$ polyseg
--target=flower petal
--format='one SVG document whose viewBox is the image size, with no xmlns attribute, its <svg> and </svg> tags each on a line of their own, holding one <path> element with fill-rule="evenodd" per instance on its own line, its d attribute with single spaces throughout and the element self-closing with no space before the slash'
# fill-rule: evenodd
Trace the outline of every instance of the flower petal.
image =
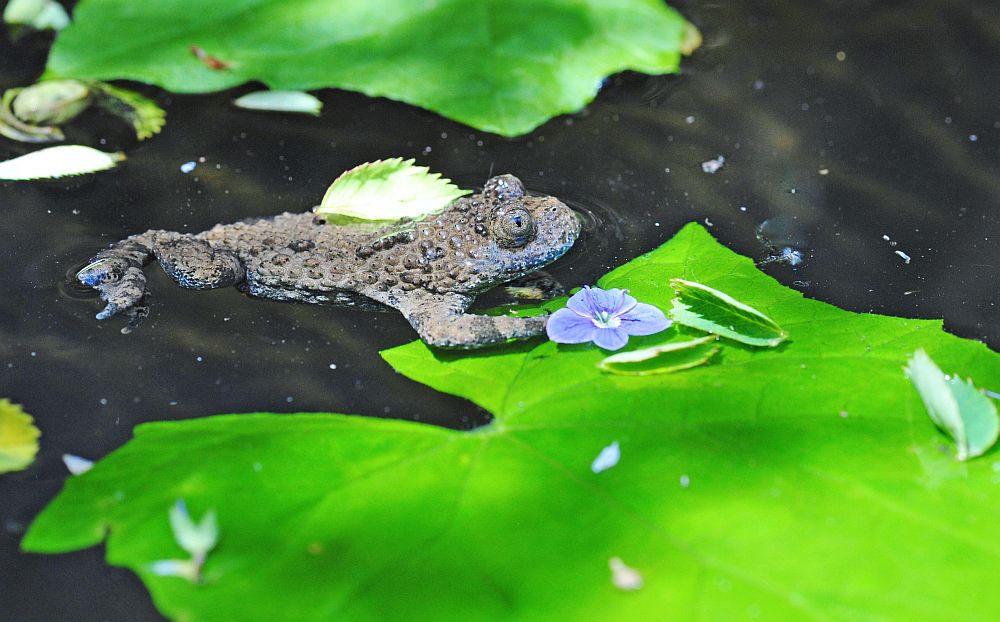
<svg viewBox="0 0 1000 622">
<path fill-rule="evenodd" d="M 616 288 L 605 290 L 596 288 L 589 288 L 590 300 L 593 311 L 599 313 L 617 314 L 623 307 L 623 297 L 626 296 L 622 289 Z"/>
<path fill-rule="evenodd" d="M 592 306 L 591 289 L 588 285 L 570 297 L 567 302 L 566 307 L 578 314 L 589 317 L 593 317 L 597 310 Z"/>
<path fill-rule="evenodd" d="M 589 317 L 584 317 L 569 309 L 559 309 L 549 317 L 546 326 L 548 337 L 553 341 L 559 343 L 582 343 L 593 341 L 594 336 L 598 329 Z"/>
<path fill-rule="evenodd" d="M 623 328 L 599 328 L 593 338 L 593 342 L 600 347 L 607 350 L 617 350 L 623 347 L 628 342 L 628 334 Z"/>
<path fill-rule="evenodd" d="M 657 333 L 671 326 L 673 322 L 667 318 L 663 312 L 655 306 L 647 303 L 637 303 L 634 307 L 620 317 L 621 321 L 620 328 L 624 330 L 630 335 L 649 335 Z"/>
</svg>

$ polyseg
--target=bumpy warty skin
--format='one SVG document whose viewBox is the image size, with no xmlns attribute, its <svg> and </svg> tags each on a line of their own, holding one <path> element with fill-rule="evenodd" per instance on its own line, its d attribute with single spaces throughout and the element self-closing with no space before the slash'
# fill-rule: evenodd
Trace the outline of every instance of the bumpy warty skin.
<svg viewBox="0 0 1000 622">
<path fill-rule="evenodd" d="M 400 311 L 429 345 L 452 348 L 475 348 L 544 333 L 545 318 L 490 317 L 464 313 L 477 294 L 537 270 L 565 253 L 579 236 L 580 224 L 574 212 L 554 197 L 527 196 L 519 179 L 505 174 L 488 180 L 482 193 L 457 200 L 442 213 L 417 220 L 405 219 L 387 226 L 330 224 L 311 213 L 289 213 L 217 226 L 200 234 L 186 234 L 155 230 L 132 236 L 97 254 L 77 276 L 81 282 L 99 290 L 107 305 L 97 317 L 102 320 L 120 313 L 129 317 L 128 332 L 145 316 L 146 285 L 142 267 L 155 258 L 166 273 L 184 288 L 204 289 L 234 285 L 251 296 L 299 302 L 391 307 Z"/>
</svg>

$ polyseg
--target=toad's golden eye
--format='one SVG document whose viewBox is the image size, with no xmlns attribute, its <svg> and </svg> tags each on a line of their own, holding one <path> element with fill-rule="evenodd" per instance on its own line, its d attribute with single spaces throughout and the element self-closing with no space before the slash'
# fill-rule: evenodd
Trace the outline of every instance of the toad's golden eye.
<svg viewBox="0 0 1000 622">
<path fill-rule="evenodd" d="M 527 210 L 519 208 L 500 209 L 495 213 L 492 224 L 492 230 L 499 244 L 508 248 L 515 248 L 523 246 L 532 240 L 536 233 L 536 225 L 531 215 Z"/>
</svg>

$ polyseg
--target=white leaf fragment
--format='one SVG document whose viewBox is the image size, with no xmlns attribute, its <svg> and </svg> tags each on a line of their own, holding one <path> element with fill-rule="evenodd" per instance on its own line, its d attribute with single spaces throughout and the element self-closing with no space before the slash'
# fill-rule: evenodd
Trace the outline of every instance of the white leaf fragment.
<svg viewBox="0 0 1000 622">
<path fill-rule="evenodd" d="M 639 571 L 626 565 L 622 559 L 618 557 L 613 557 L 609 559 L 609 567 L 611 571 L 611 576 L 612 584 L 617 588 L 624 591 L 635 591 L 641 589 L 644 584 L 644 579 Z"/>
<path fill-rule="evenodd" d="M 367 220 L 397 220 L 403 218 L 417 218 L 428 214 L 440 212 L 456 199 L 471 192 L 459 188 L 437 173 L 431 173 L 427 167 L 415 166 L 413 159 L 392 158 L 363 164 L 347 171 L 337 178 L 327 191 L 320 205 L 314 209 L 315 214 L 328 218 L 337 216 Z"/>
<path fill-rule="evenodd" d="M 960 378 L 944 374 L 922 348 L 918 349 L 909 360 L 905 370 L 906 374 L 918 391 L 932 421 L 955 441 L 959 461 L 981 455 L 992 447 L 1000 434 L 1000 420 L 994 403 L 968 380 L 963 382 Z"/>
<path fill-rule="evenodd" d="M 52 29 L 58 31 L 69 25 L 70 19 L 64 7 L 54 0 L 10 0 L 5 9 L 3 15 L 4 22 L 13 25 L 27 25 L 37 30 Z"/>
<path fill-rule="evenodd" d="M 598 456 L 593 461 L 591 467 L 592 472 L 599 473 L 609 469 L 617 465 L 621 456 L 619 443 L 616 441 L 602 449 Z"/>
<path fill-rule="evenodd" d="M 124 153 L 107 153 L 89 147 L 76 145 L 49 147 L 0 163 L 0 180 L 20 181 L 61 177 L 85 174 L 113 168 L 119 162 L 125 159 Z"/>
<path fill-rule="evenodd" d="M 70 474 L 75 476 L 83 474 L 92 469 L 94 462 L 76 455 L 70 454 L 62 454 L 62 460 Z"/>
<path fill-rule="evenodd" d="M 319 116 L 323 105 L 319 99 L 312 95 L 303 91 L 265 90 L 246 94 L 233 101 L 234 105 L 240 108 L 258 110 L 301 113 Z"/>
<path fill-rule="evenodd" d="M 690 368 L 706 363 L 719 350 L 717 346 L 706 348 L 702 347 L 711 344 L 719 339 L 718 335 L 713 334 L 707 336 L 686 341 L 668 343 L 612 355 L 605 358 L 598 363 L 598 368 L 607 371 L 623 375 L 650 375 L 660 373 L 668 373 Z M 661 368 L 630 370 L 629 366 L 638 363 L 649 361 L 658 358 L 667 359 Z M 690 352 L 692 356 L 685 358 L 679 358 L 671 362 L 668 357 L 672 355 L 685 355 Z"/>
<path fill-rule="evenodd" d="M 186 505 L 182 500 L 178 500 L 170 510 L 170 523 L 176 541 L 180 547 L 197 559 L 204 559 L 205 555 L 216 545 L 219 533 L 217 520 L 215 512 L 211 510 L 205 513 L 200 523 L 195 523 L 188 513 Z"/>
</svg>

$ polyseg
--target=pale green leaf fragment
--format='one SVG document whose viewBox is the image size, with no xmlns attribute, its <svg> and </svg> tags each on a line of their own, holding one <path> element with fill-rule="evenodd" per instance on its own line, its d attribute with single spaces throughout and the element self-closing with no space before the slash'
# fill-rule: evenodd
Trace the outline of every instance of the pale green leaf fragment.
<svg viewBox="0 0 1000 622">
<path fill-rule="evenodd" d="M 0 473 L 22 470 L 32 463 L 39 448 L 38 439 L 41 433 L 33 424 L 33 420 L 31 416 L 23 412 L 22 408 L 6 399 L 0 399 Z"/>
<path fill-rule="evenodd" d="M 31 180 L 80 175 L 113 168 L 126 157 L 122 152 L 107 153 L 89 147 L 77 145 L 49 147 L 0 163 L 0 180 Z"/>
<path fill-rule="evenodd" d="M 200 522 L 196 523 L 189 514 L 186 505 L 182 500 L 178 500 L 170 509 L 169 515 L 171 527 L 177 544 L 196 560 L 203 560 L 209 551 L 213 549 L 218 541 L 219 531 L 216 513 L 212 510 L 207 511 Z"/>
<path fill-rule="evenodd" d="M 416 218 L 441 211 L 456 199 L 471 192 L 459 188 L 437 173 L 430 173 L 427 167 L 415 166 L 413 159 L 404 160 L 400 157 L 362 164 L 341 174 L 328 189 L 320 205 L 314 209 L 316 214 L 328 220 L 337 216 L 368 220 L 397 220 L 403 218 Z"/>
<path fill-rule="evenodd" d="M 718 335 L 714 334 L 688 341 L 667 343 L 613 355 L 605 358 L 598 363 L 598 367 L 605 372 L 621 375 L 643 376 L 676 372 L 704 364 L 718 352 L 719 346 L 715 343 L 718 339 Z"/>
<path fill-rule="evenodd" d="M 266 90 L 246 94 L 233 101 L 234 105 L 241 108 L 256 110 L 302 113 L 319 116 L 323 105 L 319 99 L 309 93 L 301 91 Z"/>
<path fill-rule="evenodd" d="M 696 282 L 675 278 L 669 282 L 676 293 L 669 316 L 680 324 L 723 336 L 749 345 L 774 347 L 786 339 L 789 335 L 768 316 L 720 291 Z"/>
<path fill-rule="evenodd" d="M 5 23 L 13 25 L 27 25 L 38 30 L 52 29 L 58 31 L 69 25 L 70 19 L 64 7 L 54 0 L 11 0 L 7 5 L 3 14 L 3 19 Z"/>
<path fill-rule="evenodd" d="M 980 390 L 975 387 L 970 379 L 963 382 L 958 376 L 944 374 L 922 348 L 915 351 L 904 370 L 919 393 L 932 421 L 955 441 L 958 460 L 966 460 L 983 454 L 995 444 L 1000 433 L 1000 420 L 994 403 Z"/>
</svg>

